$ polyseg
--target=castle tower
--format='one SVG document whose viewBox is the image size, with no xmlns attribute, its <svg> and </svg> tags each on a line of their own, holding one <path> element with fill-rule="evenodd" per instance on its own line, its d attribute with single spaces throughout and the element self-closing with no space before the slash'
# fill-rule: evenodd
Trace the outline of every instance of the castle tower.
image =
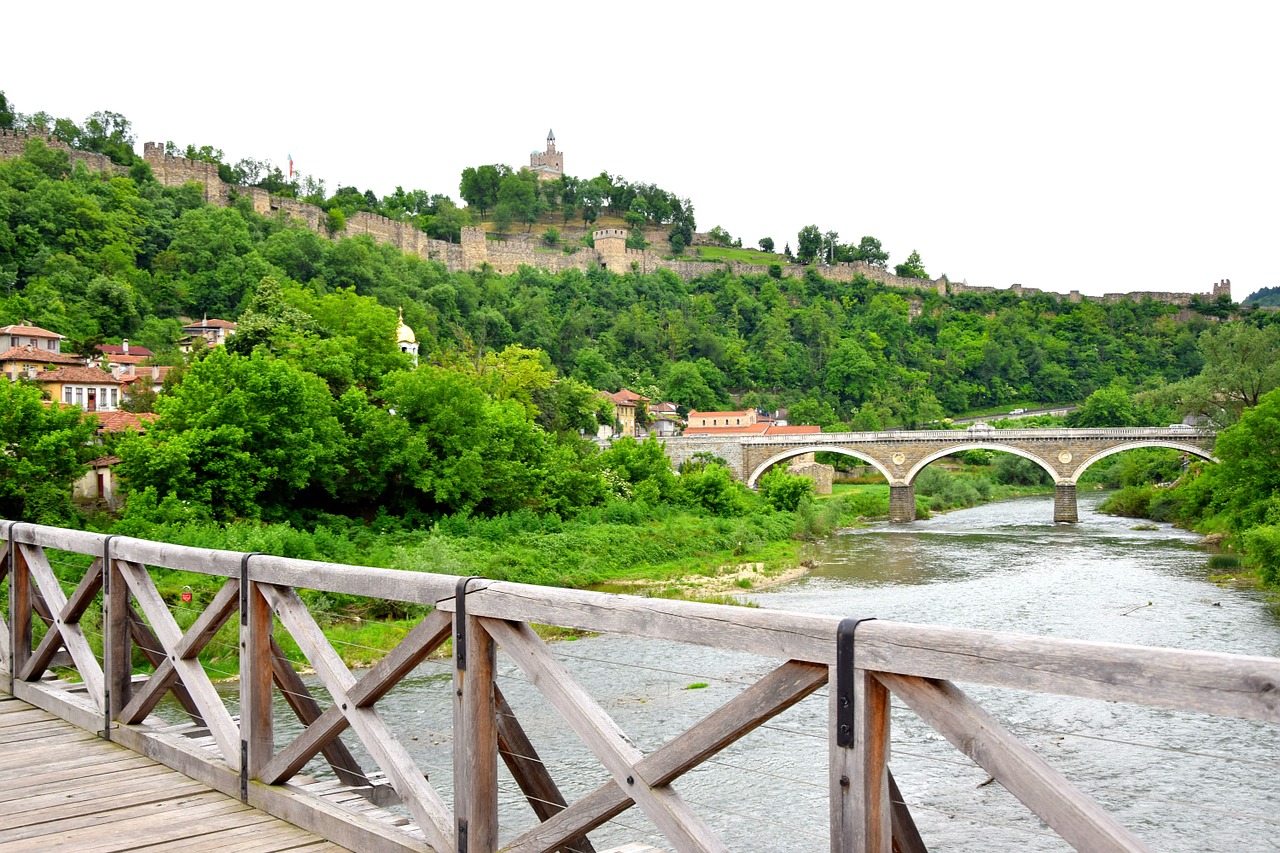
<svg viewBox="0 0 1280 853">
<path fill-rule="evenodd" d="M 627 230 L 619 228 L 605 228 L 593 231 L 593 242 L 601 267 L 619 272 L 626 271 L 626 246 Z"/>
<path fill-rule="evenodd" d="M 538 180 L 555 180 L 564 175 L 563 153 L 557 152 L 553 130 L 548 130 L 547 145 L 545 152 L 531 151 L 529 169 L 537 174 Z"/>
</svg>

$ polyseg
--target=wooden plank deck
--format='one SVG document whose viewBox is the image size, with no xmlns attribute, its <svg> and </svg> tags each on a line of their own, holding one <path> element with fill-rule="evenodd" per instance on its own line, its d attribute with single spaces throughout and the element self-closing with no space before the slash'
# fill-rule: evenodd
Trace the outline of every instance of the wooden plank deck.
<svg viewBox="0 0 1280 853">
<path fill-rule="evenodd" d="M 11 853 L 60 850 L 81 853 L 207 849 L 228 853 L 339 853 L 345 849 L 209 788 L 150 759 L 77 728 L 40 709 L 0 693 L 0 852 Z"/>
</svg>

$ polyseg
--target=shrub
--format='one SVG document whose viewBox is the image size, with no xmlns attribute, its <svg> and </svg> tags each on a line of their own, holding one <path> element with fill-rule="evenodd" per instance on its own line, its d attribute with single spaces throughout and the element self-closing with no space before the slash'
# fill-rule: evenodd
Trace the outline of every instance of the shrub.
<svg viewBox="0 0 1280 853">
<path fill-rule="evenodd" d="M 1280 580 L 1280 527 L 1272 525 L 1263 525 L 1247 531 L 1244 535 L 1244 545 L 1249 564 L 1257 569 L 1264 583 L 1268 585 L 1276 585 Z"/>
<path fill-rule="evenodd" d="M 814 482 L 810 478 L 791 474 L 784 470 L 774 469 L 765 474 L 760 480 L 760 493 L 766 502 L 777 510 L 789 512 L 795 511 L 801 500 L 814 493 Z"/>
</svg>

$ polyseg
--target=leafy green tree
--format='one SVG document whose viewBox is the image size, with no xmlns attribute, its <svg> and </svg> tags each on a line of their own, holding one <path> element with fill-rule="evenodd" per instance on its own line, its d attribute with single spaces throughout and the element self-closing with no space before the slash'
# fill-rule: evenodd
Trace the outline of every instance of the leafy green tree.
<svg viewBox="0 0 1280 853">
<path fill-rule="evenodd" d="M 90 458 L 96 422 L 83 419 L 79 408 L 57 404 L 46 405 L 39 390 L 26 382 L 0 380 L 0 441 L 5 449 L 0 454 L 0 517 L 46 524 L 74 525 L 75 515 L 71 505 L 71 490 L 75 480 L 85 472 L 82 462 Z"/>
<path fill-rule="evenodd" d="M 504 176 L 512 174 L 509 166 L 491 164 L 464 169 L 460 186 L 460 196 L 468 205 L 476 207 L 482 216 L 497 203 L 500 184 Z"/>
<path fill-rule="evenodd" d="M 796 260 L 800 263 L 805 264 L 811 263 L 819 256 L 823 246 L 823 236 L 821 230 L 815 225 L 804 226 L 798 233 L 797 238 Z"/>
<path fill-rule="evenodd" d="M 810 478 L 791 474 L 781 467 L 775 467 L 760 478 L 759 485 L 761 495 L 767 504 L 780 511 L 793 512 L 806 497 L 811 497 L 814 492 L 814 481 Z"/>
<path fill-rule="evenodd" d="M 871 236 L 863 236 L 857 247 L 851 251 L 851 260 L 863 261 L 873 266 L 884 268 L 889 257 L 888 252 L 883 250 L 881 241 Z"/>
<path fill-rule="evenodd" d="M 1220 429 L 1237 421 L 1246 409 L 1257 405 L 1262 396 L 1280 386 L 1280 326 L 1274 324 L 1261 327 L 1241 322 L 1217 324 L 1200 334 L 1198 345 L 1204 364 L 1199 376 L 1172 385 L 1152 396 L 1161 402 L 1172 402 L 1182 414 L 1199 414 Z"/>
<path fill-rule="evenodd" d="M 454 243 L 459 242 L 462 228 L 471 224 L 471 219 L 467 211 L 459 208 L 450 200 L 446 198 L 436 203 L 436 211 L 429 219 L 426 225 L 426 232 L 432 237 Z"/>
<path fill-rule="evenodd" d="M 928 279 L 929 277 L 924 268 L 920 256 L 916 250 L 912 250 L 905 263 L 896 265 L 895 268 L 895 274 L 901 277 L 923 279 Z"/>
<path fill-rule="evenodd" d="M 7 98 L 4 92 L 0 89 L 0 128 L 7 129 L 14 129 L 15 123 L 16 112 L 11 103 Z"/>
<path fill-rule="evenodd" d="M 560 230 L 553 226 L 548 226 L 542 236 L 542 241 L 546 246 L 554 248 L 560 242 Z"/>
<path fill-rule="evenodd" d="M 342 472 L 345 436 L 333 412 L 333 400 L 322 379 L 258 351 L 247 358 L 217 347 L 190 366 L 182 382 L 157 400 L 157 419 L 144 435 L 120 444 L 121 473 L 131 490 L 153 489 L 160 498 L 169 495 L 204 506 L 220 519 L 278 517 L 295 507 L 303 490 L 332 494 Z"/>
<path fill-rule="evenodd" d="M 286 302 L 281 282 L 273 276 L 264 276 L 259 282 L 237 324 L 236 334 L 225 344 L 229 351 L 249 356 L 258 345 L 270 345 L 276 337 L 291 337 L 315 329 L 313 318 Z"/>
<path fill-rule="evenodd" d="M 772 238 L 768 237 L 762 237 L 758 244 L 761 251 L 768 253 L 773 253 L 775 244 Z"/>
<path fill-rule="evenodd" d="M 697 366 L 689 362 L 674 362 L 668 368 L 663 385 L 666 399 L 676 403 L 688 410 L 715 410 L 720 401 L 717 394 L 709 385 Z"/>
<path fill-rule="evenodd" d="M 1138 410 L 1133 397 L 1129 390 L 1121 385 L 1113 384 L 1093 392 L 1077 410 L 1068 415 L 1067 420 L 1069 426 L 1086 428 L 1097 427 L 1125 427 L 1140 426 Z"/>
</svg>

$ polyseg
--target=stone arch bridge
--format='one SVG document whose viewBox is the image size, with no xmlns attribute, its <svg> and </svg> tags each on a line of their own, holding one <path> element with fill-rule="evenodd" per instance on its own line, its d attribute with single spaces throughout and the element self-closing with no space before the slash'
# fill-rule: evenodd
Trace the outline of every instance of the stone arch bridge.
<svg viewBox="0 0 1280 853">
<path fill-rule="evenodd" d="M 977 449 L 1011 453 L 1032 460 L 1052 476 L 1055 483 L 1054 521 L 1077 522 L 1076 485 L 1080 476 L 1095 463 L 1116 453 L 1139 448 L 1166 447 L 1211 460 L 1216 433 L 1184 427 L 1083 429 L 994 429 L 980 424 L 965 430 L 855 432 L 766 436 L 673 437 L 665 439 L 665 451 L 675 467 L 699 453 L 709 453 L 726 461 L 736 477 L 753 488 L 761 475 L 775 465 L 802 454 L 828 452 L 854 457 L 877 469 L 890 484 L 890 520 L 907 523 L 915 518 L 914 482 L 919 473 L 932 462 L 944 456 Z"/>
</svg>

